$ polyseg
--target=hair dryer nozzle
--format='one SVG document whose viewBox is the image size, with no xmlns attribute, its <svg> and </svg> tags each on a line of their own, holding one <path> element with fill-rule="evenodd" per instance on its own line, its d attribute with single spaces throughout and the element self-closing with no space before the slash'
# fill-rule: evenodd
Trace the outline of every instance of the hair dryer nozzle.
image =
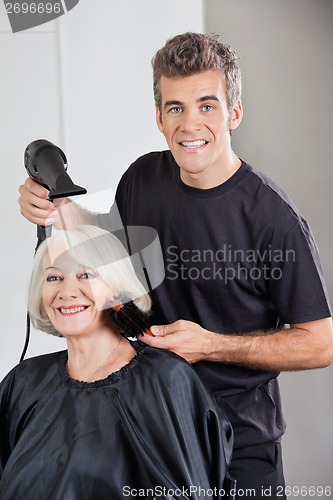
<svg viewBox="0 0 333 500">
<path fill-rule="evenodd" d="M 87 192 L 85 188 L 75 185 L 67 173 L 67 160 L 65 155 L 62 150 L 50 142 L 42 139 L 34 141 L 27 146 L 24 156 L 25 167 L 30 177 L 40 184 L 50 190 L 49 197 L 51 201 L 56 198 L 79 195 Z"/>
<path fill-rule="evenodd" d="M 53 201 L 53 199 L 73 196 L 78 195 L 86 194 L 87 192 L 85 188 L 74 184 L 71 180 L 67 173 L 66 175 L 60 175 L 56 180 L 56 184 L 55 188 L 51 187 L 49 195 L 49 200 Z"/>
</svg>

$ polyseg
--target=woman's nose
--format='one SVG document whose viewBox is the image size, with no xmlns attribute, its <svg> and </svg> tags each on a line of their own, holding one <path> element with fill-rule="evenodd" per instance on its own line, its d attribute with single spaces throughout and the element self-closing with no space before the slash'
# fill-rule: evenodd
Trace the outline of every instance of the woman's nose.
<svg viewBox="0 0 333 500">
<path fill-rule="evenodd" d="M 63 300 L 70 300 L 70 299 L 78 297 L 80 295 L 79 284 L 76 278 L 77 277 L 69 277 L 64 279 L 61 283 L 61 285 L 60 289 L 58 293 L 59 298 Z"/>
</svg>

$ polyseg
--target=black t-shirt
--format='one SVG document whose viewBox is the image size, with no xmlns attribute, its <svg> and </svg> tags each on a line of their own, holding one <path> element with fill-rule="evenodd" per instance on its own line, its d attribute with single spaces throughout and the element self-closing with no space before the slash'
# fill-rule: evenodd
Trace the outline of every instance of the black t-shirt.
<svg viewBox="0 0 333 500">
<path fill-rule="evenodd" d="M 273 329 L 280 325 L 313 321 L 330 316 L 318 251 L 307 223 L 287 196 L 272 181 L 243 162 L 238 171 L 224 183 L 214 188 L 203 190 L 185 185 L 180 178 L 180 170 L 169 151 L 149 153 L 134 162 L 121 179 L 116 196 L 116 203 L 111 211 L 114 219 L 118 210 L 124 226 L 147 226 L 156 229 L 161 243 L 165 269 L 165 279 L 152 293 L 154 313 L 151 324 L 166 324 L 181 319 L 191 320 L 214 332 L 236 334 Z M 213 391 L 218 401 L 230 419 L 235 431 L 235 448 L 276 440 L 283 434 L 285 426 L 282 414 L 277 380 L 278 372 L 261 371 L 223 363 L 199 362 L 194 365 L 200 375 Z"/>
</svg>

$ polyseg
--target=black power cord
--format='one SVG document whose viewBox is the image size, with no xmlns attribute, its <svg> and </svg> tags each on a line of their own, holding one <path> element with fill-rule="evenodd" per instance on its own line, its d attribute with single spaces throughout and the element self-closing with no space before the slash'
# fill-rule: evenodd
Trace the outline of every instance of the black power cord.
<svg viewBox="0 0 333 500">
<path fill-rule="evenodd" d="M 74 184 L 67 173 L 67 160 L 65 154 L 61 149 L 45 139 L 40 139 L 30 143 L 25 149 L 24 158 L 25 167 L 29 176 L 36 182 L 42 185 L 49 190 L 49 200 L 52 201 L 57 198 L 63 198 L 71 196 L 86 194 L 87 192 L 85 188 Z M 52 225 L 43 226 L 37 225 L 37 243 L 34 254 L 35 255 L 40 244 L 47 238 L 51 236 L 52 230 Z M 26 335 L 24 347 L 19 361 L 23 361 L 27 351 L 30 339 L 31 322 L 29 313 L 27 310 Z"/>
</svg>

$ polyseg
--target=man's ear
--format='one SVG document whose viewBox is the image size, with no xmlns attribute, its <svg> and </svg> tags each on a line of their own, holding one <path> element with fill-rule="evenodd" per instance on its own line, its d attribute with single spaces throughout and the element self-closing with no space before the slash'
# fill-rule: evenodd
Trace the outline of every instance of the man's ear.
<svg viewBox="0 0 333 500">
<path fill-rule="evenodd" d="M 238 127 L 242 120 L 243 116 L 243 110 L 241 100 L 239 100 L 234 104 L 230 117 L 229 126 L 229 130 L 234 130 Z"/>
<path fill-rule="evenodd" d="M 162 133 L 164 133 L 163 128 L 162 119 L 160 111 L 158 107 L 157 106 L 155 107 L 156 111 L 156 122 L 159 129 Z"/>
</svg>

